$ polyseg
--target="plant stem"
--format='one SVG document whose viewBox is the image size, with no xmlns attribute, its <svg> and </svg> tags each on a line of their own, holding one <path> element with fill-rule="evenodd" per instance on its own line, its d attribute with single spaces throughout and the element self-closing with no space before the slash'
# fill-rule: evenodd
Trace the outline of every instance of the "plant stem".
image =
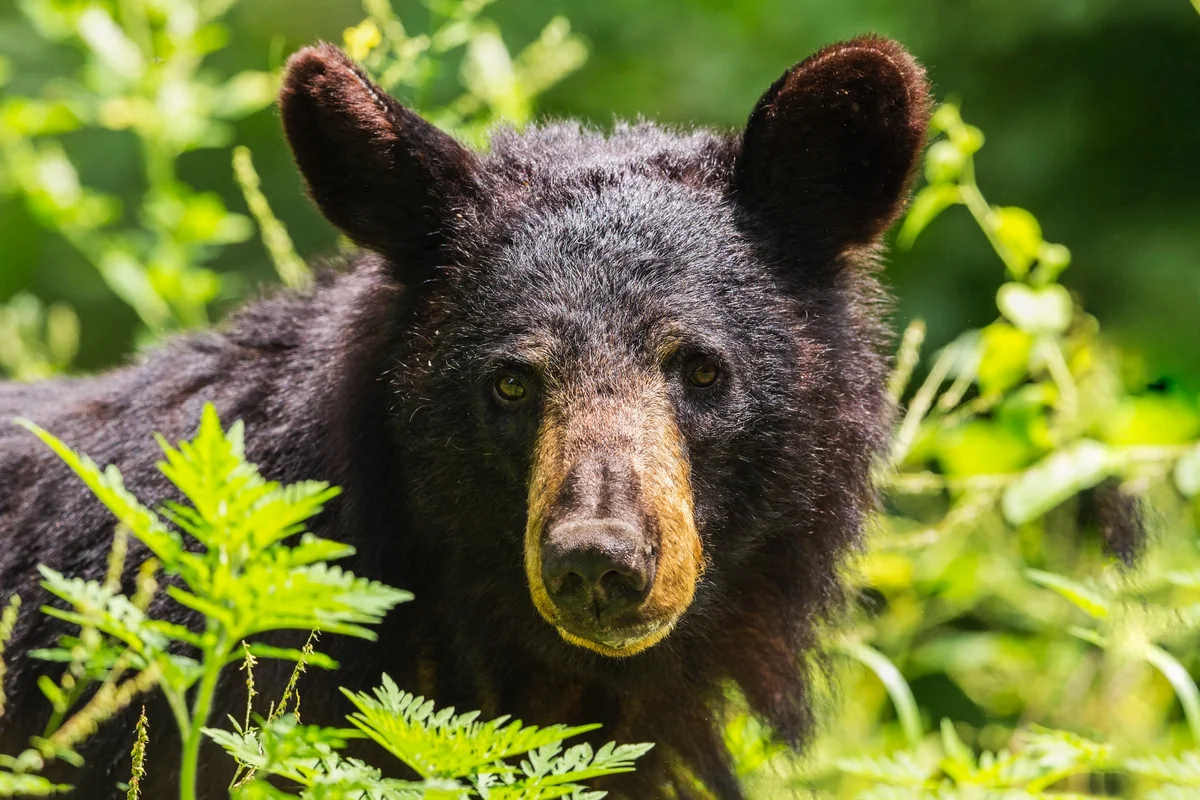
<svg viewBox="0 0 1200 800">
<path fill-rule="evenodd" d="M 882 653 L 866 644 L 855 642 L 847 642 L 842 645 L 844 652 L 868 668 L 881 682 L 892 700 L 900 724 L 910 747 L 915 748 L 919 746 L 923 735 L 923 728 L 918 707 L 910 687 L 895 664 Z"/>
<path fill-rule="evenodd" d="M 180 800 L 196 800 L 196 785 L 199 753 L 203 738 L 202 729 L 209 717 L 219 675 L 228 649 L 225 635 L 218 635 L 216 644 L 210 648 L 206 648 L 203 654 L 203 674 L 194 699 L 191 714 L 190 725 L 184 741 L 180 775 Z"/>
<path fill-rule="evenodd" d="M 960 196 L 979 226 L 985 234 L 993 248 L 1013 276 L 1017 276 L 1021 273 L 1015 266 L 1018 262 L 1005 243 L 1000 240 L 995 234 L 996 224 L 993 212 L 977 185 L 974 173 L 974 158 L 968 158 L 964 166 L 959 188 Z"/>
<path fill-rule="evenodd" d="M 1145 658 L 1153 666 L 1168 680 L 1181 704 L 1194 741 L 1200 742 L 1200 691 L 1186 668 L 1175 657 L 1159 646 L 1151 644 L 1146 649 Z"/>
<path fill-rule="evenodd" d="M 958 356 L 958 349 L 955 342 L 945 348 L 932 367 L 925 381 L 914 397 L 908 408 L 894 441 L 889 460 L 891 466 L 899 466 L 907 455 L 914 443 L 922 421 L 930 409 L 937 393 Z"/>
</svg>

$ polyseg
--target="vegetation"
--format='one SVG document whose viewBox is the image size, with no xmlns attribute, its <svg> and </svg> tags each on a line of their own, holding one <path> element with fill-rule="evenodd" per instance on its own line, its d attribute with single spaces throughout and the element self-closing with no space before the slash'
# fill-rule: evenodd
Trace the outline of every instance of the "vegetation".
<svg viewBox="0 0 1200 800">
<path fill-rule="evenodd" d="M 904 264 L 952 260 L 938 246 L 941 215 L 973 219 L 997 261 L 993 318 L 922 358 L 926 327 L 915 321 L 904 332 L 891 388 L 903 408 L 888 460 L 878 471 L 886 506 L 850 576 L 860 590 L 850 620 L 830 632 L 827 728 L 804 758 L 787 753 L 747 714 L 727 719 L 726 737 L 748 787 L 761 798 L 815 790 L 834 797 L 1186 797 L 1200 791 L 1200 555 L 1196 528 L 1200 479 L 1200 409 L 1186 379 L 1160 386 L 1145 357 L 1114 344 L 1061 279 L 1090 270 L 1065 247 L 1045 240 L 1038 218 L 1025 209 L 989 204 L 975 177 L 984 135 L 947 102 L 936 113 L 923 184 L 896 238 Z M 191 503 L 152 510 L 124 491 L 115 470 L 102 471 L 43 431 L 34 431 L 63 456 L 119 519 L 108 581 L 88 582 L 44 570 L 45 584 L 65 605 L 51 612 L 80 629 L 43 656 L 67 665 L 59 681 L 41 681 L 55 715 L 50 729 L 23 753 L 0 757 L 0 797 L 65 791 L 40 775 L 48 760 L 76 760 L 75 747 L 107 719 L 151 689 L 169 698 L 173 720 L 144 719 L 132 734 L 129 797 L 138 797 L 149 726 L 178 725 L 183 739 L 181 797 L 192 797 L 198 743 L 209 735 L 242 765 L 230 793 L 240 798 L 288 797 L 265 779 L 282 776 L 300 797 L 433 796 L 529 797 L 590 796 L 578 782 L 630 768 L 646 745 L 563 748 L 563 741 L 590 728 L 525 728 L 504 718 L 485 723 L 407 694 L 384 676 L 373 694 L 348 693 L 349 727 L 321 727 L 332 720 L 298 720 L 291 696 L 280 697 L 262 717 L 249 707 L 238 721 L 211 707 L 216 675 L 241 663 L 251 687 L 256 658 L 281 658 L 324 669 L 335 666 L 311 644 L 301 651 L 271 649 L 260 635 L 284 627 L 363 637 L 404 592 L 363 581 L 328 564 L 349 554 L 342 544 L 294 535 L 336 491 L 320 483 L 283 487 L 266 482 L 241 458 L 241 426 L 224 431 L 210 409 L 194 441 L 164 448 L 165 472 Z M 256 223 L 278 278 L 291 286 L 307 282 L 308 270 L 264 192 L 249 149 L 231 149 L 239 122 L 271 103 L 278 68 L 223 71 L 233 0 L 22 0 L 21 10 L 46 45 L 71 54 L 69 76 L 29 92 L 0 94 L 0 191 L 68 245 L 138 319 L 140 342 L 206 322 L 248 288 L 243 275 L 213 266 L 253 236 Z M 364 0 L 365 19 L 344 31 L 344 45 L 381 80 L 436 122 L 481 145 L 496 120 L 524 123 L 541 93 L 582 64 L 587 52 L 562 18 L 553 20 L 513 56 L 479 0 L 428 0 L 429 32 L 414 34 L 383 0 Z M 19 380 L 69 371 L 82 342 L 77 312 L 21 291 L 0 307 L 0 369 Z M 131 191 L 100 191 L 84 178 L 71 147 L 86 134 L 119 135 L 139 151 L 143 183 Z M 339 755 L 348 738 L 365 735 L 411 768 L 419 782 L 386 780 L 376 767 Z M 186 180 L 188 158 L 205 153 L 241 188 L 249 214 L 237 213 L 221 193 Z M 167 595 L 204 619 L 203 634 L 169 624 L 147 611 L 165 573 L 180 578 Z M 129 535 L 143 541 L 153 553 L 128 597 L 117 586 Z M 254 581 L 286 579 L 306 585 L 304 596 L 276 606 L 246 589 Z M 1151 526 L 1150 541 L 1134 567 L 1124 565 L 1138 541 L 1131 519 L 1141 510 Z M 17 613 L 38 613 L 13 604 L 0 613 L 0 652 Z M 0 61 L 0 87 L 17 76 Z M 1020 145 L 1037 157 L 1033 136 Z"/>
<path fill-rule="evenodd" d="M 337 663 L 314 648 L 315 632 L 367 638 L 390 607 L 411 598 L 406 592 L 356 577 L 329 563 L 353 554 L 353 548 L 306 533 L 303 524 L 339 493 L 320 481 L 283 486 L 266 480 L 244 458 L 242 424 L 223 432 L 214 407 L 207 405 L 195 437 L 175 448 L 159 438 L 165 459 L 159 467 L 189 503 L 166 502 L 155 512 L 127 493 L 116 468 L 102 469 L 30 422 L 20 422 L 57 453 L 119 521 L 106 580 L 72 579 L 42 566 L 43 586 L 66 605 L 43 607 L 42 612 L 77 626 L 79 633 L 62 637 L 57 647 L 34 655 L 67 665 L 57 683 L 45 676 L 38 684 L 55 711 L 46 732 L 16 756 L 0 756 L 0 797 L 67 791 L 38 775 L 49 761 L 80 762 L 76 748 L 143 693 L 154 689 L 165 695 L 182 738 L 180 799 L 196 798 L 199 748 L 205 734 L 221 744 L 241 765 L 230 791 L 236 798 L 395 798 L 419 796 L 521 798 L 600 797 L 580 786 L 582 781 L 627 770 L 651 745 L 607 745 L 594 752 L 586 743 L 563 750 L 562 741 L 598 726 L 536 728 L 502 718 L 480 724 L 477 712 L 459 715 L 402 691 L 385 674 L 373 695 L 345 692 L 355 710 L 348 722 L 422 776 L 418 783 L 384 779 L 379 769 L 338 754 L 355 730 L 301 724 L 296 682 L 305 665 L 334 669 Z M 223 670 L 241 661 L 247 671 L 248 702 L 254 701 L 253 668 L 257 658 L 287 659 L 298 664 L 286 692 L 262 719 L 248 705 L 243 723 L 229 717 L 233 730 L 210 728 L 218 677 Z M 188 628 L 151 611 L 161 575 L 178 579 L 163 590 L 173 603 L 201 616 L 204 625 Z M 127 537 L 133 535 L 154 555 L 138 567 L 135 594 L 121 593 Z M 145 767 L 147 722 L 144 713 L 135 734 L 129 791 L 134 797 Z M 304 650 L 281 649 L 261 641 L 270 632 L 291 629 L 314 631 Z M 296 796 L 271 786 L 269 776 L 283 777 L 299 788 Z M 0 627 L 6 638 L 17 609 L 14 603 Z M 187 547 L 184 534 L 200 547 Z"/>
<path fill-rule="evenodd" d="M 934 356 L 921 383 L 909 391 L 925 329 L 918 320 L 905 331 L 890 389 L 897 398 L 907 397 L 887 463 L 878 471 L 887 507 L 851 577 L 861 590 L 856 624 L 833 648 L 842 655 L 834 673 L 843 709 L 809 756 L 799 761 L 771 746 L 747 719 L 731 720 L 730 737 L 764 797 L 792 788 L 821 788 L 845 797 L 1184 797 L 1200 788 L 1194 768 L 1200 761 L 1200 695 L 1195 684 L 1200 563 L 1196 526 L 1200 423 L 1193 399 L 1177 391 L 1127 391 L 1145 382 L 1058 280 L 1072 260 L 1066 247 L 1045 241 L 1036 218 L 1023 208 L 990 206 L 975 181 L 974 160 L 984 134 L 963 122 L 958 106 L 944 103 L 935 114 L 923 185 L 898 233 L 899 247 L 914 247 L 926 226 L 951 207 L 964 206 L 994 248 L 1003 270 L 993 323 L 961 334 Z M 1150 545 L 1139 556 L 1141 514 L 1151 524 Z"/>
</svg>

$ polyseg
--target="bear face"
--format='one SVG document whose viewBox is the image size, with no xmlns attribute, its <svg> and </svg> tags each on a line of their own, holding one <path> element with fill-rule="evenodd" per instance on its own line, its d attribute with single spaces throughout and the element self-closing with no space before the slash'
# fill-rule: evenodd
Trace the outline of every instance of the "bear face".
<svg viewBox="0 0 1200 800">
<path fill-rule="evenodd" d="M 608 656 L 630 656 L 662 640 L 689 607 L 707 560 L 734 568 L 758 529 L 746 519 L 736 524 L 728 499 L 756 493 L 737 476 L 775 468 L 775 453 L 753 433 L 785 429 L 785 410 L 800 401 L 802 361 L 813 361 L 812 339 L 797 338 L 787 320 L 797 319 L 771 273 L 758 265 L 733 212 L 712 193 L 631 174 L 610 177 L 600 189 L 589 187 L 590 164 L 569 167 L 562 187 L 497 220 L 482 250 L 469 255 L 440 286 L 432 287 L 415 313 L 415 328 L 438 332 L 404 362 L 425 367 L 403 370 L 395 388 L 408 416 L 406 450 L 414 460 L 414 497 L 446 498 L 446 448 L 460 455 L 452 478 L 482 485 L 493 500 L 479 520 L 446 522 L 444 529 L 468 532 L 497 526 L 496 505 L 510 510 L 494 563 L 525 566 L 523 578 L 536 608 L 566 641 Z M 424 442 L 421 431 L 454 433 Z"/>
<path fill-rule="evenodd" d="M 715 618 L 804 612 L 793 599 L 818 610 L 835 593 L 837 560 L 856 536 L 869 497 L 868 466 L 887 425 L 877 287 L 869 273 L 875 241 L 900 212 L 929 114 L 928 91 L 921 68 L 894 42 L 869 37 L 828 48 L 788 71 L 760 100 L 741 135 L 676 134 L 643 124 L 605 137 L 566 125 L 498 135 L 489 154 L 471 153 L 383 92 L 337 49 L 324 45 L 293 56 L 280 98 L 285 130 L 314 200 L 348 236 L 382 255 L 411 296 L 412 312 L 391 356 L 392 425 L 405 465 L 405 493 L 417 525 L 480 571 L 463 575 L 495 624 L 530 651 L 559 664 L 579 664 L 579 648 L 609 659 L 629 657 L 711 638 Z M 752 628 L 809 628 L 808 623 L 742 620 Z M 507 613 L 505 600 L 523 594 L 531 605 Z M 531 607 L 543 621 L 529 626 Z"/>
</svg>

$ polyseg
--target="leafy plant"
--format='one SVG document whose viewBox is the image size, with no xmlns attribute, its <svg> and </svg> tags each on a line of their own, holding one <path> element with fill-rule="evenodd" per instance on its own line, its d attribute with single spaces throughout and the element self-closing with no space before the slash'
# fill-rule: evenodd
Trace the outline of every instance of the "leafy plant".
<svg viewBox="0 0 1200 800">
<path fill-rule="evenodd" d="M 33 295 L 21 292 L 0 306 L 0 367 L 16 380 L 28 381 L 46 378 L 67 368 L 75 356 L 79 342 L 79 322 L 73 310 L 65 305 L 57 304 L 46 307 Z"/>
<path fill-rule="evenodd" d="M 214 407 L 206 405 L 196 437 L 174 448 L 158 437 L 165 459 L 159 468 L 189 502 L 165 502 L 157 512 L 145 507 L 125 489 L 117 469 L 102 469 L 32 423 L 20 421 L 63 459 L 126 529 L 153 553 L 150 569 L 143 569 L 143 588 L 157 569 L 179 580 L 165 589 L 174 603 L 204 619 L 200 631 L 148 614 L 151 588 L 131 598 L 119 591 L 120 563 L 105 582 L 69 578 L 42 566 L 43 586 L 68 608 L 46 607 L 45 613 L 80 627 L 80 636 L 65 637 L 58 647 L 38 655 L 69 665 L 60 685 L 44 678 L 41 685 L 60 719 L 92 684 L 101 683 L 91 702 L 105 710 L 94 722 L 77 714 L 35 749 L 42 759 L 76 758 L 72 748 L 100 722 L 125 706 L 136 693 L 157 685 L 167 699 L 182 737 L 181 798 L 194 798 L 202 730 L 210 716 L 219 674 L 224 667 L 239 660 L 244 648 L 257 657 L 299 659 L 301 652 L 244 640 L 279 630 L 319 628 L 328 632 L 374 639 L 367 625 L 376 624 L 391 607 L 410 598 L 405 592 L 357 577 L 327 563 L 351 555 L 354 548 L 305 533 L 304 523 L 338 493 L 323 482 L 307 482 L 283 486 L 264 479 L 244 457 L 243 428 L 239 422 L 223 432 Z M 336 665 L 325 655 L 310 652 L 305 661 L 329 668 Z M 40 769 L 39 760 L 30 755 L 30 763 Z M 136 677 L 117 683 L 131 671 Z"/>
<path fill-rule="evenodd" d="M 588 53 L 582 42 L 571 34 L 569 21 L 562 17 L 553 18 L 530 45 L 514 56 L 504 42 L 497 25 L 479 16 L 494 0 L 427 0 L 426 5 L 430 13 L 429 34 L 411 35 L 386 0 L 362 0 L 367 17 L 359 25 L 344 32 L 344 44 L 348 53 L 367 67 L 385 90 L 410 99 L 414 107 L 435 124 L 477 145 L 486 147 L 488 130 L 498 123 L 521 126 L 530 119 L 536 97 L 582 65 Z M 435 81 L 445 64 L 461 50 L 459 77 L 464 91 L 445 102 L 435 101 Z"/>
<path fill-rule="evenodd" d="M 119 528 L 104 581 L 68 577 L 42 566 L 43 586 L 67 607 L 44 607 L 43 612 L 78 627 L 78 634 L 62 636 L 57 647 L 33 655 L 66 665 L 58 683 L 44 676 L 38 684 L 55 710 L 45 734 L 17 757 L 0 756 L 0 797 L 66 791 L 37 774 L 53 758 L 79 764 L 77 746 L 147 690 L 163 691 L 182 737 L 180 798 L 195 798 L 199 747 L 205 734 L 224 746 L 242 767 L 233 781 L 233 797 L 292 797 L 266 780 L 273 775 L 301 786 L 301 797 L 407 797 L 423 793 L 508 798 L 600 797 L 584 791 L 581 782 L 629 770 L 650 745 L 606 745 L 594 753 L 586 744 L 562 750 L 562 741 L 598 726 L 534 728 L 503 718 L 480 724 L 475 713 L 434 712 L 432 703 L 403 692 L 386 676 L 373 695 L 345 692 L 357 711 L 349 719 L 358 731 L 300 725 L 296 685 L 307 664 L 333 669 L 337 664 L 315 649 L 316 631 L 374 639 L 371 629 L 395 605 L 411 598 L 408 593 L 351 575 L 328 563 L 352 554 L 354 548 L 307 533 L 304 523 L 339 493 L 322 481 L 283 485 L 265 480 L 244 456 L 244 431 L 240 421 L 223 431 L 214 406 L 207 404 L 195 437 L 174 447 L 158 436 L 165 457 L 158 467 L 187 500 L 150 509 L 130 495 L 115 467 L 101 468 L 31 422 L 19 421 L 61 457 L 117 519 Z M 240 660 L 247 673 L 248 699 L 245 720 L 228 732 L 208 727 L 220 671 Z M 296 661 L 291 680 L 266 717 L 252 726 L 253 667 L 259 657 Z M 337 755 L 347 739 L 367 735 L 425 778 L 421 784 L 385 779 L 376 767 Z M 154 555 L 140 566 L 133 596 L 120 592 L 129 535 L 137 539 Z M 148 722 L 143 713 L 135 732 L 128 797 L 137 798 L 145 768 Z M 276 647 L 256 638 L 281 630 L 315 631 L 301 650 Z M 149 613 L 161 573 L 176 579 L 164 589 L 176 606 L 164 617 Z M 0 617 L 0 644 L 10 635 L 19 605 L 15 600 Z M 180 625 L 181 614 L 196 620 L 197 625 Z M 95 690 L 81 709 L 74 709 L 91 688 Z M 523 756 L 518 767 L 505 760 Z"/>
<path fill-rule="evenodd" d="M 596 725 L 535 727 L 501 717 L 486 723 L 477 722 L 478 711 L 455 716 L 453 707 L 435 711 L 433 702 L 404 692 L 385 674 L 382 685 L 369 694 L 344 691 L 357 711 L 348 718 L 353 725 L 417 773 L 419 783 L 382 779 L 378 770 L 356 760 L 342 758 L 338 753 L 356 731 L 300 725 L 294 717 L 278 717 L 255 728 L 205 731 L 241 763 L 253 769 L 252 776 L 280 776 L 302 787 L 300 798 L 332 796 L 328 792 L 377 791 L 379 797 L 407 797 L 423 793 L 430 796 L 532 799 L 564 797 L 599 798 L 605 793 L 587 791 L 582 783 L 599 777 L 632 771 L 634 761 L 650 749 L 651 745 L 605 745 L 596 752 L 585 743 L 563 750 L 563 740 L 596 729 Z M 274 788 L 262 777 L 235 783 L 235 798 L 292 797 Z M 517 765 L 508 762 L 520 757 Z"/>
<path fill-rule="evenodd" d="M 109 288 L 135 311 L 150 331 L 201 325 L 208 321 L 207 305 L 225 291 L 220 275 L 204 266 L 226 245 L 247 240 L 253 232 L 249 218 L 229 211 L 217 194 L 196 191 L 177 177 L 180 156 L 197 149 L 227 146 L 233 132 L 228 123 L 270 105 L 275 93 L 275 77 L 264 71 L 243 71 L 223 81 L 204 68 L 205 58 L 221 47 L 228 34 L 221 22 L 233 0 L 136 0 L 121 2 L 64 3 L 53 0 L 24 0 L 19 7 L 38 35 L 78 52 L 83 58 L 77 74 L 48 88 L 45 98 L 11 95 L 0 101 L 0 190 L 23 198 L 36 219 L 65 238 L 94 265 Z M 141 153 L 144 184 L 134 224 L 129 224 L 117 197 L 82 186 L 77 170 L 59 138 L 86 128 L 131 133 Z"/>
</svg>

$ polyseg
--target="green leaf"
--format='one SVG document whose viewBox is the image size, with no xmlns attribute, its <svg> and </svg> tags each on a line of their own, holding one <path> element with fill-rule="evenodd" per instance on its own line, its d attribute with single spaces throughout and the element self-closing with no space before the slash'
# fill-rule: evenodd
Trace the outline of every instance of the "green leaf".
<svg viewBox="0 0 1200 800">
<path fill-rule="evenodd" d="M 1038 279 L 1044 282 L 1052 282 L 1070 265 L 1072 256 L 1070 250 L 1062 244 L 1043 243 L 1038 254 Z"/>
<path fill-rule="evenodd" d="M 958 180 L 966 161 L 967 155 L 952 142 L 947 140 L 941 140 L 932 144 L 927 151 L 925 159 L 925 177 L 930 184 L 951 183 Z"/>
<path fill-rule="evenodd" d="M 248 644 L 248 649 L 251 655 L 261 658 L 270 658 L 297 662 L 302 661 L 322 669 L 333 670 L 340 666 L 338 662 L 325 654 L 315 651 L 305 652 L 299 649 L 274 647 L 260 642 Z M 228 663 L 238 663 L 244 659 L 244 651 L 240 653 L 236 652 L 230 654 Z"/>
<path fill-rule="evenodd" d="M 1194 397 L 1181 393 L 1151 394 L 1138 397 L 1126 397 L 1104 418 L 1100 425 L 1104 441 L 1117 445 L 1140 445 L 1155 446 L 1189 444 L 1195 441 L 1200 432 L 1200 410 Z"/>
<path fill-rule="evenodd" d="M 965 774 L 969 775 L 974 770 L 975 760 L 969 747 L 963 743 L 956 730 L 953 722 L 947 718 L 942 718 L 940 726 L 941 741 L 944 756 L 941 763 L 942 769 L 955 778 Z"/>
<path fill-rule="evenodd" d="M 1200 444 L 1189 449 L 1178 461 L 1175 467 L 1174 474 L 1175 483 L 1182 494 L 1189 497 L 1197 495 L 1200 491 Z"/>
<path fill-rule="evenodd" d="M 1002 313 L 1020 329 L 1031 334 L 1059 334 L 1066 330 L 1070 324 L 1074 309 L 1069 292 L 1060 284 L 1053 284 L 1039 288 L 1034 288 L 1023 284 L 1010 282 L 1001 286 L 997 293 L 997 305 Z"/>
<path fill-rule="evenodd" d="M 993 212 L 993 233 L 1010 257 L 1005 260 L 1014 277 L 1024 278 L 1039 255 L 1043 242 L 1040 225 L 1034 216 L 1025 209 L 1014 207 L 994 207 Z"/>
<path fill-rule="evenodd" d="M 951 206 L 962 202 L 958 187 L 954 185 L 934 184 L 925 187 L 916 194 L 905 217 L 897 237 L 897 245 L 902 249 L 908 249 L 912 247 L 920 233 L 945 210 Z"/>
<path fill-rule="evenodd" d="M 276 77 L 270 73 L 257 71 L 242 71 L 218 88 L 213 101 L 212 112 L 215 116 L 225 119 L 238 119 L 268 107 L 274 103 L 278 89 Z"/>
<path fill-rule="evenodd" d="M 0 129 L 15 135 L 32 136 L 49 136 L 58 135 L 78 129 L 80 125 L 79 118 L 68 104 L 60 101 L 53 102 L 21 97 L 9 97 L 0 104 Z"/>
<path fill-rule="evenodd" d="M 1126 759 L 1122 767 L 1136 775 L 1178 785 L 1200 789 L 1200 751 L 1193 750 L 1173 755 L 1151 755 Z"/>
<path fill-rule="evenodd" d="M 1064 576 L 1035 569 L 1025 569 L 1024 574 L 1032 581 L 1059 594 L 1093 618 L 1104 619 L 1110 615 L 1110 604 L 1106 599 L 1087 587 Z"/>
<path fill-rule="evenodd" d="M 248 564 L 244 572 L 224 590 L 230 639 L 239 640 L 266 631 L 293 629 L 308 631 L 316 629 L 326 632 L 374 640 L 376 634 L 365 626 L 378 624 L 389 610 L 397 604 L 413 599 L 410 593 L 359 577 L 323 563 L 292 567 L 286 564 L 286 555 L 282 561 L 259 560 Z M 193 597 L 187 601 L 194 605 L 198 599 Z"/>
<path fill-rule="evenodd" d="M 1006 519 L 1013 525 L 1020 525 L 1037 518 L 1082 490 L 1093 487 L 1114 473 L 1114 460 L 1108 448 L 1096 441 L 1083 439 L 1049 455 L 1029 469 L 1007 487 L 1002 496 L 1001 507 Z"/>
<path fill-rule="evenodd" d="M 1028 465 L 1038 452 L 1024 435 L 991 420 L 973 420 L 939 432 L 935 450 L 939 465 L 947 475 L 968 475 L 1016 472 Z"/>
<path fill-rule="evenodd" d="M 466 777 L 511 756 L 520 755 L 595 729 L 596 725 L 569 727 L 558 725 L 542 728 L 527 726 L 503 716 L 486 723 L 477 722 L 477 711 L 455 716 L 453 707 L 434 712 L 434 703 L 400 690 L 388 675 L 383 675 L 382 684 L 372 694 L 343 691 L 358 710 L 349 718 L 353 724 L 423 777 L 451 779 Z"/>
<path fill-rule="evenodd" d="M 980 342 L 981 352 L 977 369 L 977 379 L 981 391 L 986 394 L 1000 394 L 1022 382 L 1028 375 L 1034 340 L 1030 334 L 1003 322 L 996 322 L 984 328 L 981 333 Z"/>
<path fill-rule="evenodd" d="M 161 630 L 150 627 L 145 613 L 134 605 L 126 596 L 104 586 L 99 582 L 66 577 L 42 564 L 38 568 L 43 577 L 42 586 L 78 611 L 67 611 L 50 607 L 42 609 L 49 615 L 86 627 L 93 627 L 120 641 L 127 647 L 148 660 L 166 652 L 169 642 Z"/>
<path fill-rule="evenodd" d="M 837 768 L 844 773 L 866 779 L 873 782 L 915 788 L 923 787 L 939 770 L 936 760 L 929 758 L 926 754 L 910 751 L 899 751 L 886 756 L 882 756 L 839 759 L 836 763 Z"/>
<path fill-rule="evenodd" d="M 68 792 L 73 788 L 69 786 L 55 783 L 41 776 L 29 774 L 15 774 L 8 772 L 0 771 L 0 797 L 45 797 Z"/>
<path fill-rule="evenodd" d="M 898 668 L 886 655 L 867 645 L 857 642 L 847 642 L 840 649 L 870 670 L 883 685 L 892 701 L 910 747 L 916 747 L 920 744 L 923 728 L 919 711 L 910 686 Z"/>
</svg>

